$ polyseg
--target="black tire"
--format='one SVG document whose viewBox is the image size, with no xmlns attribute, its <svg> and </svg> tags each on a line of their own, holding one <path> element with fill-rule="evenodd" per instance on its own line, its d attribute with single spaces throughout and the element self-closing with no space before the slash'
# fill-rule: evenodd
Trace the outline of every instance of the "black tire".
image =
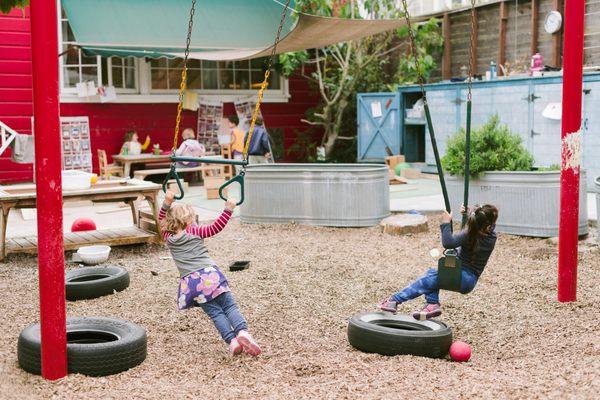
<svg viewBox="0 0 600 400">
<path fill-rule="evenodd" d="M 67 318 L 67 347 L 68 373 L 79 373 L 91 376 L 103 376 L 115 374 L 129 369 L 140 364 L 145 360 L 147 352 L 147 339 L 145 330 L 140 326 L 130 322 L 117 319 L 98 317 Z M 41 374 L 40 337 L 40 323 L 27 326 L 21 333 L 18 340 L 18 362 L 20 367 L 26 371 L 35 374 Z"/>
<path fill-rule="evenodd" d="M 411 355 L 435 358 L 442 358 L 446 356 L 452 343 L 452 333 L 450 328 L 443 323 L 435 320 L 420 321 L 416 320 L 411 316 L 399 314 L 395 315 L 388 313 L 379 312 L 359 314 L 351 318 L 348 325 L 348 339 L 350 344 L 359 350 L 366 352 L 392 356 L 397 355 Z"/>
<path fill-rule="evenodd" d="M 96 267 L 86 267 L 68 271 L 65 276 L 66 282 L 66 300 L 92 299 L 125 290 L 130 284 L 130 278 L 127 270 L 121 267 L 115 266 L 98 266 Z"/>
</svg>

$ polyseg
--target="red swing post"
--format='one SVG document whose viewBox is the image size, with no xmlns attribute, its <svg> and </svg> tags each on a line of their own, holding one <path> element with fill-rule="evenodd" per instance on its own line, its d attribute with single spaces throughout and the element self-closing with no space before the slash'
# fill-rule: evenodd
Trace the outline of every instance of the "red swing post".
<svg viewBox="0 0 600 400">
<path fill-rule="evenodd" d="M 30 11 L 32 59 L 35 149 L 35 167 L 37 207 L 39 290 L 40 296 L 41 354 L 42 377 L 51 380 L 63 378 L 67 373 L 65 291 L 62 201 L 59 92 L 57 6 L 55 0 L 31 0 Z"/>
<path fill-rule="evenodd" d="M 576 301 L 579 204 L 579 191 L 581 144 L 581 122 L 583 66 L 585 0 L 566 0 L 565 6 L 563 70 L 562 115 L 561 153 L 562 162 L 561 167 L 561 183 L 558 270 L 558 301 L 563 302 Z"/>
</svg>

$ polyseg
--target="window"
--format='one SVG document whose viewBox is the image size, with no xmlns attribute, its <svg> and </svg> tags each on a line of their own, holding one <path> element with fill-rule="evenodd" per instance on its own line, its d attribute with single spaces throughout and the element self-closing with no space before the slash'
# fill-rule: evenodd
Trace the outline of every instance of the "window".
<svg viewBox="0 0 600 400">
<path fill-rule="evenodd" d="M 213 91 L 258 90 L 264 78 L 264 74 L 267 59 L 262 58 L 249 61 L 210 61 L 188 60 L 187 87 L 191 89 Z M 183 64 L 183 59 L 171 59 L 162 58 L 150 60 L 151 91 L 171 91 L 179 89 Z M 281 90 L 280 74 L 272 69 L 269 90 Z"/>
<path fill-rule="evenodd" d="M 94 81 L 97 87 L 104 86 L 114 86 L 118 92 L 135 92 L 137 88 L 137 66 L 136 59 L 132 57 L 123 58 L 115 57 L 86 56 L 82 50 L 77 48 L 70 47 L 76 44 L 75 38 L 70 26 L 65 12 L 61 8 L 60 31 L 60 38 L 62 42 L 61 48 L 61 52 L 67 52 L 60 58 L 61 72 L 61 86 L 64 92 L 74 92 L 77 83 L 89 81 Z"/>
</svg>

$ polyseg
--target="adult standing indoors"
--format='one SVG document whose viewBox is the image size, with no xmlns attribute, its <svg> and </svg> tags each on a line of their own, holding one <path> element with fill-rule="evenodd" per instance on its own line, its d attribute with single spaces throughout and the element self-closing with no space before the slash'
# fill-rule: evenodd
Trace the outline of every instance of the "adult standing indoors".
<svg viewBox="0 0 600 400">
<path fill-rule="evenodd" d="M 268 134 L 263 125 L 264 125 L 262 118 L 257 117 L 253 133 L 248 150 L 249 160 L 249 164 L 261 164 L 270 162 L 272 157 L 270 144 Z M 247 139 L 247 133 L 244 139 L 244 144 Z"/>
</svg>

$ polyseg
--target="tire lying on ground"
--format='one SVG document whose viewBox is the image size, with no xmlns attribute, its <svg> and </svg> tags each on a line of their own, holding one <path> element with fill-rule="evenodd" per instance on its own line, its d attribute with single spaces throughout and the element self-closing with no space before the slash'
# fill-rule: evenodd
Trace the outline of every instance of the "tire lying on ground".
<svg viewBox="0 0 600 400">
<path fill-rule="evenodd" d="M 68 373 L 79 373 L 91 376 L 104 376 L 118 373 L 127 370 L 140 364 L 145 360 L 147 351 L 147 339 L 145 329 L 131 322 L 117 319 L 98 317 L 67 318 L 67 347 Z M 35 374 L 41 374 L 40 337 L 40 323 L 27 326 L 21 333 L 18 340 L 18 362 L 20 367 L 26 371 Z"/>
<path fill-rule="evenodd" d="M 361 351 L 391 356 L 396 355 L 411 355 L 438 358 L 442 358 L 446 356 L 452 343 L 452 334 L 451 329 L 441 322 L 433 320 L 417 321 L 412 316 L 399 314 L 395 315 L 389 313 L 378 312 L 359 314 L 351 318 L 348 325 L 348 340 L 351 345 Z"/>
<path fill-rule="evenodd" d="M 69 271 L 65 274 L 66 295 L 67 300 L 91 299 L 111 294 L 124 290 L 129 286 L 130 280 L 129 274 L 127 270 L 121 267 L 115 266 L 97 266 L 95 267 L 85 267 Z"/>
</svg>

